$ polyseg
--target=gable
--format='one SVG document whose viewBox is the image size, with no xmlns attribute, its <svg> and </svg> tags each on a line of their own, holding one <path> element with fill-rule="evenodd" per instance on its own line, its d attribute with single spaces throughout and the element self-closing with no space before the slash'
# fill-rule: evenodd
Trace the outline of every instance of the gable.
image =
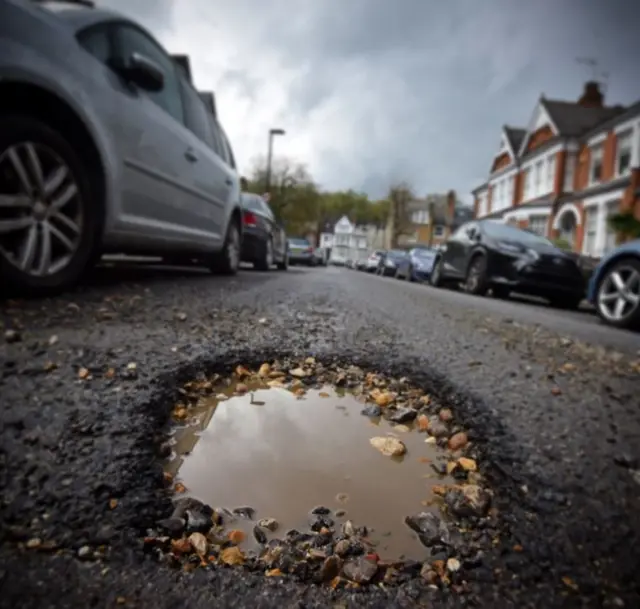
<svg viewBox="0 0 640 609">
<path fill-rule="evenodd" d="M 542 98 L 536 106 L 528 126 L 527 131 L 522 143 L 519 154 L 532 150 L 553 137 L 559 134 L 556 126 L 552 118 L 545 107 Z"/>
<path fill-rule="evenodd" d="M 337 223 L 334 230 L 336 232 L 344 233 L 348 232 L 352 232 L 354 228 L 353 224 L 350 222 L 347 216 L 343 216 Z"/>
<path fill-rule="evenodd" d="M 512 158 L 509 152 L 504 152 L 500 154 L 495 158 L 491 168 L 491 174 L 511 164 Z"/>
</svg>

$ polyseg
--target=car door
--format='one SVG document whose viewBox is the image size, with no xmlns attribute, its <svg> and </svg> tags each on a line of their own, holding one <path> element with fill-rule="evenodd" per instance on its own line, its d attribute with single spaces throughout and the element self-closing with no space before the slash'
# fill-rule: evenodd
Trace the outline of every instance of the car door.
<svg viewBox="0 0 640 609">
<path fill-rule="evenodd" d="M 278 223 L 272 210 L 268 203 L 262 197 L 262 205 L 269 221 L 271 238 L 272 238 L 274 256 L 279 260 L 283 260 L 286 254 L 287 245 L 285 232 Z"/>
<path fill-rule="evenodd" d="M 146 92 L 120 77 L 114 69 L 104 93 L 112 95 L 111 114 L 108 118 L 113 134 L 119 166 L 121 189 L 118 208 L 114 221 L 114 232 L 124 235 L 134 233 L 141 243 L 165 244 L 169 241 L 183 246 L 202 245 L 210 236 L 209 225 L 194 229 L 196 223 L 190 215 L 192 211 L 190 201 L 191 176 L 186 155 L 190 136 L 184 124 L 185 119 L 181 90 L 175 63 L 150 35 L 133 23 L 122 20 L 92 26 L 78 34 L 78 39 L 81 45 L 98 60 L 104 62 L 105 56 L 99 56 L 95 49 L 103 48 L 96 41 L 105 41 L 109 48 L 106 64 L 111 69 L 118 60 L 124 61 L 134 53 L 138 53 L 152 61 L 163 71 L 164 85 L 160 92 Z"/>
<path fill-rule="evenodd" d="M 476 244 L 475 235 L 478 234 L 478 228 L 476 222 L 471 222 L 462 226 L 457 239 L 456 254 L 452 264 L 455 268 L 456 274 L 461 277 L 465 277 L 473 248 Z"/>
<path fill-rule="evenodd" d="M 463 225 L 454 232 L 441 247 L 440 252 L 440 258 L 442 262 L 442 273 L 448 277 L 453 277 L 457 278 L 461 276 L 460 271 L 462 253 L 464 248 L 463 235 L 466 225 Z"/>
<path fill-rule="evenodd" d="M 189 191 L 190 209 L 189 220 L 194 222 L 193 228 L 207 225 L 215 234 L 211 241 L 216 245 L 221 244 L 225 231 L 226 212 L 233 184 L 227 165 L 228 160 L 226 151 L 218 136 L 214 117 L 207 109 L 196 91 L 181 74 L 180 80 L 185 111 L 186 126 L 191 133 L 187 139 L 189 168 L 191 176 L 191 182 Z"/>
</svg>

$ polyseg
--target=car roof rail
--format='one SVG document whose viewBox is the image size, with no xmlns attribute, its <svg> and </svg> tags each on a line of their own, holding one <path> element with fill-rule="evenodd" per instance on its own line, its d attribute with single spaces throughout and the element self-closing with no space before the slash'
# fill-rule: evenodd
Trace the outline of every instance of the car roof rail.
<svg viewBox="0 0 640 609">
<path fill-rule="evenodd" d="M 37 4 L 47 2 L 57 2 L 71 4 L 75 4 L 83 6 L 89 8 L 95 8 L 95 2 L 92 0 L 30 0 Z"/>
</svg>

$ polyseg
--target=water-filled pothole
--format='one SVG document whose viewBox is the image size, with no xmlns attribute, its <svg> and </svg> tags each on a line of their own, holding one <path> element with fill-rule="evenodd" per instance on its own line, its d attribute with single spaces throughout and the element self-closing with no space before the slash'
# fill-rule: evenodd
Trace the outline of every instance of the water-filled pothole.
<svg viewBox="0 0 640 609">
<path fill-rule="evenodd" d="M 472 447 L 465 432 L 456 426 L 451 411 L 435 403 L 421 390 L 410 385 L 407 379 L 387 379 L 356 367 L 325 367 L 309 358 L 302 363 L 287 362 L 268 364 L 253 372 L 239 366 L 234 375 L 194 381 L 182 388 L 183 399 L 173 410 L 175 422 L 168 445 L 173 449 L 165 462 L 166 478 L 173 484 L 175 509 L 171 517 L 159 523 L 160 529 L 175 539 L 162 542 L 176 561 L 189 555 L 193 566 L 216 564 L 253 564 L 272 575 L 290 574 L 327 581 L 338 576 L 359 584 L 383 577 L 383 567 L 399 572 L 399 564 L 408 559 L 420 561 L 436 556 L 441 573 L 435 567 L 426 569 L 441 579 L 460 569 L 459 552 L 473 554 L 473 546 L 465 546 L 462 534 L 468 530 L 453 523 L 487 517 L 491 493 L 483 489 Z"/>
</svg>

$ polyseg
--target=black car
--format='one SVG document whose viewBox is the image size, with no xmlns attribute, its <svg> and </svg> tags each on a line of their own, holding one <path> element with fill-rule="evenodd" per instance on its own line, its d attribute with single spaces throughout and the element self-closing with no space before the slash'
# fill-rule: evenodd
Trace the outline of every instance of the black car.
<svg viewBox="0 0 640 609">
<path fill-rule="evenodd" d="M 445 242 L 438 253 L 429 282 L 436 287 L 448 283 L 462 283 L 470 294 L 485 295 L 490 289 L 496 297 L 505 298 L 512 292 L 538 296 L 548 299 L 552 305 L 564 308 L 577 308 L 585 295 L 585 280 L 579 268 L 571 256 L 556 247 L 548 240 L 531 232 L 526 231 L 495 221 L 486 220 L 465 223 Z"/>
<path fill-rule="evenodd" d="M 253 263 L 256 269 L 267 271 L 276 263 L 278 269 L 283 270 L 288 269 L 288 246 L 285 231 L 278 223 L 268 203 L 259 195 L 248 193 L 241 193 L 241 203 L 243 211 L 243 231 L 241 255 L 241 261 Z"/>
<path fill-rule="evenodd" d="M 399 264 L 400 264 L 407 258 L 408 254 L 405 250 L 393 249 L 383 253 L 379 256 L 377 274 L 385 276 L 395 276 Z"/>
</svg>

